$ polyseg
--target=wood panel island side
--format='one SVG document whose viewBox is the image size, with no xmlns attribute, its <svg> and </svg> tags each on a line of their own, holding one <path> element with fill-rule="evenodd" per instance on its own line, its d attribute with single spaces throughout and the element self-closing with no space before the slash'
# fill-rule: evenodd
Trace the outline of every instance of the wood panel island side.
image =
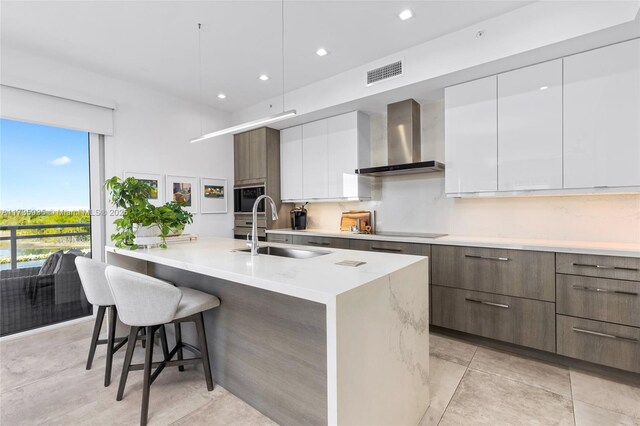
<svg viewBox="0 0 640 426">
<path fill-rule="evenodd" d="M 214 381 L 280 424 L 417 424 L 429 406 L 428 262 L 427 257 L 331 249 L 324 250 L 329 254 L 306 259 L 289 258 L 263 254 L 255 256 L 237 250 L 246 248 L 243 241 L 221 238 L 203 238 L 196 242 L 171 244 L 168 248 L 130 250 L 106 247 L 107 263 L 119 266 L 213 294 L 221 299 L 221 307 L 204 314 Z M 183 339 L 195 343 L 195 331 L 184 326 Z M 358 267 L 338 265 L 345 260 L 366 262 Z M 269 243 L 272 246 L 292 246 Z"/>
</svg>

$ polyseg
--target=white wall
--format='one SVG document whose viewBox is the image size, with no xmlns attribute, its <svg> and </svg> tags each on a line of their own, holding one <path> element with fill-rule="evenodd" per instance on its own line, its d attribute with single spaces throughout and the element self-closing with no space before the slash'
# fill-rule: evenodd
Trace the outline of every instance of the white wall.
<svg viewBox="0 0 640 426">
<path fill-rule="evenodd" d="M 233 147 L 232 136 L 222 137 L 214 141 L 197 144 L 188 143 L 189 139 L 201 134 L 200 107 L 196 104 L 141 86 L 93 73 L 42 57 L 37 57 L 3 47 L 1 61 L 1 83 L 53 93 L 63 97 L 89 99 L 117 105 L 114 114 L 114 134 L 105 138 L 105 177 L 122 176 L 124 171 L 191 176 L 226 178 L 229 192 L 233 185 Z M 195 214 L 194 224 L 187 227 L 186 232 L 208 235 L 231 236 L 233 224 L 232 201 L 230 196 L 228 214 Z M 209 131 L 230 125 L 230 114 L 206 107 L 202 131 Z M 111 221 L 107 221 L 107 236 L 114 230 Z"/>
<path fill-rule="evenodd" d="M 372 201 L 359 203 L 318 203 L 308 205 L 310 228 L 338 229 L 341 211 L 352 209 L 377 210 L 378 229 L 390 231 L 441 232 L 454 235 L 615 242 L 626 243 L 640 243 L 640 194 L 620 195 L 560 196 L 472 199 L 447 198 L 444 191 L 444 172 L 377 178 L 374 188 Z M 422 159 L 444 161 L 444 108 L 443 101 L 422 105 Z M 386 115 L 371 116 L 372 165 L 386 165 L 387 152 L 386 143 Z"/>
</svg>

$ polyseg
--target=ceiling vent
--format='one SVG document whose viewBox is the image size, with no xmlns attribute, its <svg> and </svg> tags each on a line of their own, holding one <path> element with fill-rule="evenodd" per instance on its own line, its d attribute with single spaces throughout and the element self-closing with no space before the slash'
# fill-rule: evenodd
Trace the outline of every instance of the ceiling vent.
<svg viewBox="0 0 640 426">
<path fill-rule="evenodd" d="M 391 78 L 403 76 L 403 64 L 402 60 L 377 68 L 367 71 L 367 79 L 366 86 L 370 86 L 377 83 Z"/>
</svg>

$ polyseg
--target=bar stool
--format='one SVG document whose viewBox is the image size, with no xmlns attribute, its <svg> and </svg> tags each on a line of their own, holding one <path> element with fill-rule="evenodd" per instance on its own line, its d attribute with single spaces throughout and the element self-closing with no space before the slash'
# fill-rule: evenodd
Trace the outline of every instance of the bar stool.
<svg viewBox="0 0 640 426">
<path fill-rule="evenodd" d="M 105 387 L 110 386 L 113 357 L 114 353 L 122 347 L 127 341 L 128 337 L 120 338 L 115 338 L 116 322 L 118 315 L 114 300 L 105 276 L 105 269 L 107 265 L 101 262 L 80 256 L 76 256 L 75 261 L 76 267 L 87 299 L 91 304 L 99 306 L 95 321 L 86 367 L 87 371 L 91 369 L 97 345 L 107 344 L 106 364 L 104 384 Z M 99 339 L 99 335 L 101 330 L 105 314 L 107 309 L 109 309 L 109 319 L 108 323 L 107 340 Z"/>
<path fill-rule="evenodd" d="M 179 366 L 202 363 L 208 391 L 214 390 L 202 312 L 220 306 L 220 300 L 215 296 L 186 287 L 176 287 L 164 281 L 138 273 L 112 266 L 107 266 L 105 273 L 115 301 L 122 322 L 130 326 L 131 330 L 116 400 L 122 400 L 129 371 L 144 370 L 142 404 L 140 425 L 147 425 L 150 386 L 166 366 Z M 182 342 L 178 324 L 188 321 L 195 322 L 200 348 Z M 144 364 L 131 365 L 131 362 L 138 332 L 146 328 L 146 343 Z M 164 360 L 160 362 L 152 362 L 154 334 L 160 329 Z M 176 345 L 169 354 L 163 324 L 174 323 L 176 327 Z M 198 357 L 184 360 L 182 354 L 182 349 L 187 349 Z M 170 360 L 178 353 L 178 360 Z M 152 367 L 156 368 L 152 374 Z"/>
</svg>

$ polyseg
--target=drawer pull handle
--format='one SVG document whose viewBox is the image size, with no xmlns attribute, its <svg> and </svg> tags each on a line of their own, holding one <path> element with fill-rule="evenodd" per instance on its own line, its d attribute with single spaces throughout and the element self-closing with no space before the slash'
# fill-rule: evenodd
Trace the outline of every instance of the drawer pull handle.
<svg viewBox="0 0 640 426">
<path fill-rule="evenodd" d="M 634 338 L 624 337 L 606 333 L 603 333 L 595 331 L 584 329 L 576 327 L 572 327 L 573 331 L 575 332 L 592 335 L 609 338 L 621 340 L 638 343 L 638 339 Z"/>
<path fill-rule="evenodd" d="M 252 225 L 252 222 L 248 221 L 244 223 L 247 225 Z"/>
<path fill-rule="evenodd" d="M 639 271 L 639 269 L 637 268 L 626 267 L 614 266 L 607 265 L 591 264 L 577 263 L 573 263 L 573 266 L 584 267 L 588 267 L 602 269 L 624 270 L 627 271 Z"/>
<path fill-rule="evenodd" d="M 470 258 L 480 259 L 491 260 L 502 261 L 506 261 L 511 260 L 507 257 L 501 257 L 489 256 L 473 255 L 465 254 L 465 257 Z"/>
<path fill-rule="evenodd" d="M 308 241 L 307 244 L 310 245 L 328 246 L 331 244 L 328 242 L 322 242 Z"/>
<path fill-rule="evenodd" d="M 638 292 L 630 292 L 618 290 L 614 290 L 606 289 L 591 287 L 575 285 L 573 285 L 573 289 L 579 290 L 596 292 L 601 293 L 611 293 L 625 295 L 634 296 L 638 296 Z"/>
<path fill-rule="evenodd" d="M 371 250 L 385 251 L 390 252 L 402 252 L 402 249 L 392 248 L 387 248 L 381 247 L 371 246 Z"/>
<path fill-rule="evenodd" d="M 465 300 L 470 302 L 482 304 L 486 305 L 491 306 L 508 309 L 510 305 L 499 303 L 470 298 L 465 298 Z"/>
</svg>

